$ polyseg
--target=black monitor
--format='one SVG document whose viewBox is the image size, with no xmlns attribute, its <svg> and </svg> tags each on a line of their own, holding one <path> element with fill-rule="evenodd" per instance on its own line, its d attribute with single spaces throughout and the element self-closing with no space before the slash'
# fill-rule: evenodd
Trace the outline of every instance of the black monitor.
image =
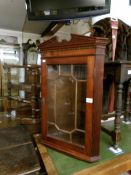
<svg viewBox="0 0 131 175">
<path fill-rule="evenodd" d="M 85 17 L 101 15 L 106 14 L 110 12 L 110 8 L 111 0 L 25 0 L 26 2 L 27 11 L 27 15 L 29 20 L 48 20 L 55 21 L 76 19 L 80 19 Z"/>
</svg>

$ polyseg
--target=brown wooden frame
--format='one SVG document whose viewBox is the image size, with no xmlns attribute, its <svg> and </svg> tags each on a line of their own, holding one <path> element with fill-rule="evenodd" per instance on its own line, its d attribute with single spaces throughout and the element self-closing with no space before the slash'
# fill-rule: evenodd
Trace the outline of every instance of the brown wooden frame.
<svg viewBox="0 0 131 175">
<path fill-rule="evenodd" d="M 43 143 L 48 146 L 81 159 L 93 162 L 99 159 L 100 130 L 101 126 L 100 122 L 101 120 L 102 105 L 103 83 L 104 63 L 105 53 L 105 49 L 107 40 L 103 38 L 98 38 L 81 36 L 77 35 L 72 35 L 71 39 L 68 43 L 67 41 L 60 42 L 59 43 L 55 37 L 43 43 L 39 46 L 42 57 L 42 97 L 42 107 L 41 105 L 42 113 L 42 133 Z M 87 77 L 88 81 L 88 84 L 86 88 L 86 99 L 90 98 L 93 102 L 86 102 L 85 133 L 85 143 L 84 147 L 82 147 L 57 139 L 47 136 L 47 130 L 48 108 L 47 99 L 48 95 L 47 86 L 47 66 L 50 64 L 86 64 L 88 69 L 88 73 Z"/>
</svg>

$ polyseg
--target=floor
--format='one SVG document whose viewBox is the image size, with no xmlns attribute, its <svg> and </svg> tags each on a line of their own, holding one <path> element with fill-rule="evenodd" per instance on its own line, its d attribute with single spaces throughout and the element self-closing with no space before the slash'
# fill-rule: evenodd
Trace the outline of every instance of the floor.
<svg viewBox="0 0 131 175">
<path fill-rule="evenodd" d="M 18 125 L 14 127 L 2 128 L 0 130 L 0 170 L 0 174 L 5 175 L 9 175 L 7 174 L 13 175 L 22 174 L 26 174 L 30 175 L 32 173 L 39 172 L 40 170 L 40 166 L 38 158 L 30 134 L 25 127 L 21 125 Z"/>
<path fill-rule="evenodd" d="M 0 113 L 0 160 L 0 174 L 5 175 L 11 174 L 9 175 L 25 174 L 36 175 L 35 171 L 39 171 L 37 173 L 37 175 L 43 175 L 44 173 L 41 169 L 39 158 L 35 150 L 35 147 L 32 141 L 32 138 L 30 132 L 23 126 L 18 124 L 17 120 L 14 118 L 7 115 L 7 113 L 3 113 Z"/>
<path fill-rule="evenodd" d="M 54 164 L 58 171 L 60 175 L 68 175 L 72 174 L 72 172 L 81 170 L 82 169 L 89 166 L 90 168 L 90 164 L 86 162 L 80 161 L 55 151 L 49 148 L 48 147 L 48 152 L 52 160 L 54 160 Z M 110 153 L 109 149 L 108 149 L 112 142 L 111 138 L 106 134 L 102 132 L 101 133 L 101 143 L 100 147 L 101 149 L 100 151 L 101 159 L 100 161 L 102 162 L 117 156 L 118 155 L 114 155 L 111 151 Z M 131 146 L 130 148 L 131 143 L 131 139 L 130 135 L 131 131 L 131 125 L 127 125 L 122 123 L 121 125 L 122 135 L 122 139 L 120 144 L 120 148 L 125 152 L 131 151 Z M 7 114 L 2 115 L 4 114 L 0 115 L 0 128 L 3 128 L 14 127 L 18 125 L 15 119 L 14 118 L 10 118 Z M 104 125 L 110 128 L 113 128 L 113 122 L 111 121 L 109 122 L 105 122 Z M 120 174 L 123 175 L 128 175 L 128 173 L 123 173 L 125 174 Z M 92 166 L 96 164 L 94 163 L 93 163 Z M 66 165 L 65 163 L 66 160 Z M 68 172 L 67 170 L 68 168 Z"/>
</svg>

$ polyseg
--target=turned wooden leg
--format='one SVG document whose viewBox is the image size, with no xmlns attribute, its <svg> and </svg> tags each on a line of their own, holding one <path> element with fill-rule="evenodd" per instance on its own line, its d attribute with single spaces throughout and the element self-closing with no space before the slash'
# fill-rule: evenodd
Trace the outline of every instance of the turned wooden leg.
<svg viewBox="0 0 131 175">
<path fill-rule="evenodd" d="M 120 141 L 121 135 L 120 126 L 121 120 L 120 118 L 122 114 L 122 99 L 123 85 L 124 84 L 120 83 L 117 88 L 117 94 L 116 109 L 116 113 L 114 122 L 114 126 L 113 139 L 114 145 L 113 145 L 115 149 L 117 149 Z"/>
<path fill-rule="evenodd" d="M 130 110 L 130 102 L 131 98 L 130 100 L 131 86 L 131 81 L 130 79 L 128 86 L 127 96 L 126 103 L 125 113 L 124 117 L 124 121 L 127 122 L 130 120 L 130 114 L 129 116 Z"/>
</svg>

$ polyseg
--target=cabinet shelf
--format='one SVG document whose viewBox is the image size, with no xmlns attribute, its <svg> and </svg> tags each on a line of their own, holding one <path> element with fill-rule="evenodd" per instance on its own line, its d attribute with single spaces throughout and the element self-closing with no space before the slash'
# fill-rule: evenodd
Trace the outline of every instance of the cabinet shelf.
<svg viewBox="0 0 131 175">
<path fill-rule="evenodd" d="M 32 69 L 41 68 L 41 66 L 39 65 L 33 64 L 35 65 L 20 65 L 10 64 L 6 64 L 5 62 L 4 67 L 5 68 L 27 68 Z"/>
<path fill-rule="evenodd" d="M 27 92 L 32 92 L 32 89 L 35 85 L 35 88 L 39 91 L 40 91 L 41 85 L 40 84 L 36 84 L 22 83 L 9 83 L 8 88 L 14 89 L 12 88 L 18 88 L 19 90 L 23 90 Z"/>
<path fill-rule="evenodd" d="M 8 99 L 17 101 L 29 104 L 31 104 L 31 101 L 24 99 L 23 99 L 18 96 L 17 97 L 9 96 Z"/>
</svg>

